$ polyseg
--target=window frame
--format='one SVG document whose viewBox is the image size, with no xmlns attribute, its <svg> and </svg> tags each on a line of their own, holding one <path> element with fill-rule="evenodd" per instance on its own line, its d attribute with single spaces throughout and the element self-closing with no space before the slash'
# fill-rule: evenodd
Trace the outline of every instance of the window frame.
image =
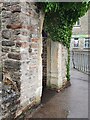
<svg viewBox="0 0 90 120">
<path fill-rule="evenodd" d="M 90 48 L 90 37 L 86 37 L 84 41 L 84 48 L 86 49 Z M 87 46 L 87 44 L 88 44 L 88 45 Z"/>
<path fill-rule="evenodd" d="M 76 38 L 75 36 L 73 44 L 74 46 L 74 48 L 79 48 L 79 38 Z M 78 41 L 77 46 L 75 46 L 75 41 Z"/>
</svg>

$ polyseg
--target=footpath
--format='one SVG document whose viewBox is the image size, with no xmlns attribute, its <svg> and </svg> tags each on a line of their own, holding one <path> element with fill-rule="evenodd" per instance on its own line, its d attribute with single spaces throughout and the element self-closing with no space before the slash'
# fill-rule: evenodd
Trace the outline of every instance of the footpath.
<svg viewBox="0 0 90 120">
<path fill-rule="evenodd" d="M 71 72 L 71 86 L 65 89 L 65 90 L 58 93 L 56 91 L 45 89 L 43 93 L 42 102 L 42 104 L 40 108 L 35 111 L 32 115 L 28 115 L 26 116 L 26 120 L 27 120 L 31 118 L 88 118 L 88 75 L 85 74 L 74 69 L 72 69 Z"/>
</svg>

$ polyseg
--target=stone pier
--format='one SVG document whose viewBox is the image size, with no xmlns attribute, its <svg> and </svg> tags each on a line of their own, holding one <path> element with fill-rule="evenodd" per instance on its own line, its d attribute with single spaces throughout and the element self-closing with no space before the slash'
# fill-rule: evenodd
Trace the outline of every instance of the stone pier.
<svg viewBox="0 0 90 120">
<path fill-rule="evenodd" d="M 41 96 L 42 92 L 42 65 L 41 61 L 42 43 L 42 38 L 41 40 L 42 35 L 41 24 L 42 26 L 41 12 L 37 13 L 37 8 L 34 3 L 22 2 L 2 2 L 4 3 L 0 3 L 1 8 L 2 6 L 1 15 L 1 36 L 0 40 L 2 43 L 2 65 L 3 69 L 2 98 L 2 106 L 1 104 L 2 110 L 2 116 L 6 118 L 12 119 L 15 118 L 25 111 L 25 109 L 31 107 L 32 105 L 40 103 Z"/>
<path fill-rule="evenodd" d="M 47 86 L 51 87 L 52 88 L 58 89 L 62 88 L 63 84 L 67 81 L 66 76 L 66 70 L 67 54 L 67 50 L 61 43 L 57 42 L 53 42 L 52 40 L 48 40 L 47 49 Z"/>
</svg>

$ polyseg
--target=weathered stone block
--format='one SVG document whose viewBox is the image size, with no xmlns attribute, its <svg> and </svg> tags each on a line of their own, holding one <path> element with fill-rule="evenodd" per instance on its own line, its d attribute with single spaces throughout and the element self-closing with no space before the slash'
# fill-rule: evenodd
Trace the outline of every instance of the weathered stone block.
<svg viewBox="0 0 90 120">
<path fill-rule="evenodd" d="M 14 46 L 16 44 L 12 41 L 2 41 L 2 46 Z"/>
<path fill-rule="evenodd" d="M 34 48 L 38 48 L 38 44 L 32 44 L 31 47 Z M 44 49 L 44 51 L 45 51 L 45 50 Z"/>
<path fill-rule="evenodd" d="M 2 52 L 8 52 L 9 50 L 10 49 L 6 47 L 2 47 Z"/>
<path fill-rule="evenodd" d="M 18 29 L 22 28 L 22 24 L 20 23 L 13 23 L 15 24 L 10 24 L 6 26 L 8 29 Z"/>
<path fill-rule="evenodd" d="M 22 39 L 17 35 L 13 35 L 10 40 L 13 41 L 20 41 Z M 14 33 L 13 32 L 13 34 L 14 34 Z"/>
<path fill-rule="evenodd" d="M 22 30 L 21 34 L 25 36 L 28 36 L 29 32 L 25 30 Z"/>
<path fill-rule="evenodd" d="M 21 87 L 20 75 L 12 72 L 12 73 L 11 77 L 14 82 L 15 82 L 19 92 L 20 92 L 20 88 L 21 90 L 20 85 Z"/>
<path fill-rule="evenodd" d="M 19 5 L 13 5 L 11 8 L 12 13 L 17 12 L 21 12 L 21 6 Z"/>
<path fill-rule="evenodd" d="M 19 60 L 21 59 L 21 55 L 18 53 L 19 54 L 13 53 L 9 53 L 8 56 L 9 58 Z"/>
<path fill-rule="evenodd" d="M 16 45 L 16 47 L 21 47 L 22 45 L 22 43 L 21 42 L 17 42 Z"/>
<path fill-rule="evenodd" d="M 7 7 L 11 5 L 9 1 L 8 2 L 4 2 L 3 5 L 5 7 Z"/>
<path fill-rule="evenodd" d="M 18 61 L 6 60 L 5 63 L 5 68 L 10 71 L 10 70 L 15 71 L 21 70 L 20 69 L 20 65 L 22 64 Z"/>
<path fill-rule="evenodd" d="M 32 52 L 31 45 L 29 45 L 29 53 L 31 53 Z"/>
<path fill-rule="evenodd" d="M 11 36 L 11 31 L 9 30 L 3 30 L 2 33 L 2 37 L 6 39 L 9 39 Z"/>
<path fill-rule="evenodd" d="M 36 38 L 32 38 L 32 42 L 37 42 L 39 40 Z"/>
<path fill-rule="evenodd" d="M 20 4 L 21 3 L 17 1 L 19 0 L 14 0 L 16 1 L 10 2 L 11 6 Z"/>
<path fill-rule="evenodd" d="M 14 35 L 19 35 L 20 34 L 20 30 L 18 29 L 17 29 L 13 31 Z"/>
<path fill-rule="evenodd" d="M 18 22 L 22 22 L 20 20 L 20 14 L 17 12 L 11 14 L 11 20 L 10 18 L 11 22 L 10 20 L 11 24 L 13 24 Z"/>
<path fill-rule="evenodd" d="M 4 18 L 10 18 L 11 16 L 11 12 L 9 11 L 5 12 L 7 11 L 3 11 L 2 14 L 2 18 L 6 19 Z"/>
<path fill-rule="evenodd" d="M 11 52 L 21 53 L 20 52 L 20 48 L 14 47 L 15 48 L 11 48 Z"/>
<path fill-rule="evenodd" d="M 11 9 L 10 2 L 4 2 L 2 8 L 2 10 L 10 11 Z"/>
</svg>

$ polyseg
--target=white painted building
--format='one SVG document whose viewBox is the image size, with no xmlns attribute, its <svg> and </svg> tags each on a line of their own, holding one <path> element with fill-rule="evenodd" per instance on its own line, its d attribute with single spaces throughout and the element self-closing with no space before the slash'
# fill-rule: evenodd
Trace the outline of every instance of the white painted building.
<svg viewBox="0 0 90 120">
<path fill-rule="evenodd" d="M 90 40 L 89 25 L 89 19 L 90 9 L 86 14 L 77 21 L 73 28 L 72 34 L 71 45 L 71 49 L 83 49 L 90 48 Z"/>
</svg>

